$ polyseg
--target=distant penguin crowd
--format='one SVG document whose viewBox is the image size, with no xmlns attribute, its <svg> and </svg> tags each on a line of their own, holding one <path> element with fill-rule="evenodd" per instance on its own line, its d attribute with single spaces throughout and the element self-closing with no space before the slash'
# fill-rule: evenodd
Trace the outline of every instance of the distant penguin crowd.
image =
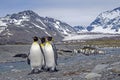
<svg viewBox="0 0 120 80">
<path fill-rule="evenodd" d="M 37 74 L 43 71 L 54 72 L 58 71 L 57 70 L 56 68 L 57 64 L 57 59 L 58 57 L 55 45 L 53 43 L 53 38 L 50 36 L 43 37 L 39 38 L 35 36 L 33 38 L 33 42 L 31 46 L 30 51 L 28 55 L 27 62 L 31 67 L 31 72 L 28 74 Z M 40 38 L 40 43 L 38 42 L 39 40 Z"/>
</svg>

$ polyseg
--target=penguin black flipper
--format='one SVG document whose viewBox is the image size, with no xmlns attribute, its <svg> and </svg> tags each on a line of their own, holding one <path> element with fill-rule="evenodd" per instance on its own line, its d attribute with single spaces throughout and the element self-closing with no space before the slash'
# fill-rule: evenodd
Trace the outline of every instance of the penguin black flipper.
<svg viewBox="0 0 120 80">
<path fill-rule="evenodd" d="M 28 57 L 27 60 L 28 65 L 30 65 L 30 59 Z"/>
<path fill-rule="evenodd" d="M 44 65 L 42 67 L 43 71 L 46 63 L 45 57 L 45 54 L 43 50 L 41 44 L 40 47 L 42 54 L 44 58 L 43 57 L 44 61 Z"/>
<path fill-rule="evenodd" d="M 28 65 L 30 65 L 30 61 L 29 56 L 30 53 L 28 53 L 27 60 Z"/>
<path fill-rule="evenodd" d="M 57 50 L 54 44 L 52 42 L 51 44 L 53 48 L 54 52 L 54 55 L 55 63 L 57 66 L 57 59 L 58 57 Z"/>
</svg>

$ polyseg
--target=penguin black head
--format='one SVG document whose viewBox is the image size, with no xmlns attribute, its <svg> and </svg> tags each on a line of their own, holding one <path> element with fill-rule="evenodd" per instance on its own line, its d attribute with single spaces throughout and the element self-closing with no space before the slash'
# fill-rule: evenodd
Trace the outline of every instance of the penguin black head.
<svg viewBox="0 0 120 80">
<path fill-rule="evenodd" d="M 42 37 L 41 39 L 40 37 L 41 43 L 45 43 L 45 37 Z"/>
<path fill-rule="evenodd" d="M 38 37 L 34 36 L 33 39 L 34 41 L 38 41 Z"/>
<path fill-rule="evenodd" d="M 53 38 L 50 36 L 48 36 L 47 39 L 48 41 L 52 41 Z"/>
</svg>

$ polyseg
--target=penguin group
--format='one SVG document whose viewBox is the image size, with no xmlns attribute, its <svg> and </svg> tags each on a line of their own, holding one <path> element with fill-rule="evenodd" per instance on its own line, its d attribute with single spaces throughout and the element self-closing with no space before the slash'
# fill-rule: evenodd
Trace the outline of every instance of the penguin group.
<svg viewBox="0 0 120 80">
<path fill-rule="evenodd" d="M 53 43 L 53 38 L 50 36 L 48 36 L 40 38 L 36 37 L 37 36 L 33 37 L 33 42 L 31 46 L 29 54 L 28 55 L 27 62 L 31 67 L 31 71 L 32 69 L 31 73 L 28 74 L 33 74 L 42 72 L 43 71 L 56 72 L 57 70 L 56 68 L 57 64 L 57 57 L 58 59 L 56 48 L 54 44 Z M 41 43 L 39 45 L 39 38 Z"/>
</svg>

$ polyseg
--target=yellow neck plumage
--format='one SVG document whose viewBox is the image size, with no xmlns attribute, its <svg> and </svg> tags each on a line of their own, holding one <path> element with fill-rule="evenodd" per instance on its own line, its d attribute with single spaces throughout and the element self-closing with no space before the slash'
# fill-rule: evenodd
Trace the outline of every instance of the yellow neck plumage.
<svg viewBox="0 0 120 80">
<path fill-rule="evenodd" d="M 43 47 L 47 44 L 47 45 L 51 45 L 50 41 L 46 41 L 48 42 L 42 43 L 41 42 L 40 46 Z"/>
<path fill-rule="evenodd" d="M 40 46 L 43 47 L 45 46 L 44 42 L 43 45 L 41 42 Z"/>
<path fill-rule="evenodd" d="M 38 44 L 35 40 L 33 43 L 34 45 Z"/>
<path fill-rule="evenodd" d="M 48 41 L 47 40 L 46 44 L 50 45 L 52 44 Z"/>
</svg>

